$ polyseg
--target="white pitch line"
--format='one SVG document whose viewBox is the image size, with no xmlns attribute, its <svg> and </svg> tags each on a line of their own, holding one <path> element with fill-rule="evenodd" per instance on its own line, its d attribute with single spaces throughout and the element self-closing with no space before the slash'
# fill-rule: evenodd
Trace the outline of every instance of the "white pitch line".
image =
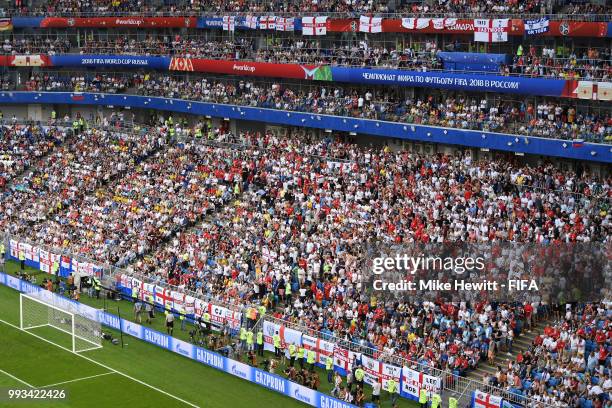
<svg viewBox="0 0 612 408">
<path fill-rule="evenodd" d="M 89 376 L 75 379 L 56 383 L 39 387 L 37 388 L 47 388 L 56 386 L 64 384 L 76 382 L 89 379 L 95 378 L 112 374 L 117 374 L 114 372 L 110 371 L 108 372 L 96 375 Z"/>
<path fill-rule="evenodd" d="M 200 408 L 199 406 L 182 399 L 181 398 L 167 392 L 128 375 L 80 354 L 74 353 L 70 350 L 64 347 L 54 343 L 49 340 L 28 331 L 22 329 L 18 326 L 0 319 L 0 322 L 5 324 L 18 330 L 26 333 L 46 342 L 69 352 L 75 355 L 100 366 L 110 371 L 114 372 L 131 380 L 179 401 L 191 407 L 196 408 Z"/>
<path fill-rule="evenodd" d="M 5 371 L 0 369 L 0 372 L 21 383 L 29 387 L 30 388 L 35 388 L 35 387 L 25 381 L 24 381 L 13 375 Z"/>
</svg>

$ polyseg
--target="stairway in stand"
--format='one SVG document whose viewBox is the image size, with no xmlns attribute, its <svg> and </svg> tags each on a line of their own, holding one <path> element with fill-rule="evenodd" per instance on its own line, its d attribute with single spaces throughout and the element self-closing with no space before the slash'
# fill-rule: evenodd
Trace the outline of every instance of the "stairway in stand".
<svg viewBox="0 0 612 408">
<path fill-rule="evenodd" d="M 516 361 L 516 358 L 519 353 L 528 350 L 535 338 L 540 334 L 542 334 L 546 326 L 552 324 L 552 319 L 548 319 L 544 318 L 534 324 L 531 331 L 525 331 L 518 337 L 514 338 L 513 352 L 509 353 L 505 351 L 498 351 L 493 364 L 490 364 L 486 361 L 482 361 L 475 370 L 471 370 L 468 374 L 467 377 L 475 380 L 482 381 L 485 375 L 495 375 L 498 365 L 506 369 L 508 361 Z"/>
</svg>

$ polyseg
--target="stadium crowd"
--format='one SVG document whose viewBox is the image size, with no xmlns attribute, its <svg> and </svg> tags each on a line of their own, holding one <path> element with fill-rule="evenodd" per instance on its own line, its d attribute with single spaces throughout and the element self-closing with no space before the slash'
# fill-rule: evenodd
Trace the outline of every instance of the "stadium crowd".
<svg viewBox="0 0 612 408">
<path fill-rule="evenodd" d="M 363 88 L 314 86 L 303 88 L 291 85 L 240 80 L 232 81 L 210 78 L 186 80 L 177 76 L 146 74 L 120 75 L 106 74 L 75 76 L 54 76 L 47 74 L 40 74 L 25 82 L 25 90 L 58 91 L 126 92 L 150 96 L 160 96 L 208 102 L 212 102 L 344 116 L 466 129 L 474 129 L 562 139 L 581 139 L 594 142 L 612 143 L 612 119 L 608 110 L 598 111 L 577 111 L 576 107 L 564 105 L 558 100 L 541 101 L 536 104 L 528 99 L 522 101 L 492 101 L 462 94 L 455 95 L 406 98 L 387 92 L 375 96 L 372 91 Z"/>
<path fill-rule="evenodd" d="M 397 47 L 393 44 L 388 45 L 365 41 L 349 45 L 345 43 L 322 47 L 317 40 L 300 37 L 296 38 L 277 38 L 267 45 L 256 47 L 256 38 L 240 38 L 222 41 L 212 41 L 206 38 L 176 35 L 166 36 L 149 36 L 144 39 L 129 38 L 124 36 L 99 39 L 90 36 L 80 43 L 63 36 L 40 39 L 36 37 L 20 37 L 4 40 L 2 52 L 10 55 L 39 53 L 52 55 L 77 51 L 82 54 L 139 55 L 152 55 L 244 61 L 366 67 L 395 68 L 423 71 L 444 70 L 446 66 L 438 54 L 443 51 L 460 51 L 462 46 L 457 42 L 442 46 L 431 40 L 405 47 Z M 557 56 L 554 47 L 539 47 L 531 46 L 526 50 L 519 46 L 510 63 L 500 65 L 499 74 L 512 75 L 608 81 L 612 76 L 612 67 L 609 48 L 594 47 L 570 51 L 562 57 Z"/>
<path fill-rule="evenodd" d="M 570 304 L 561 307 L 553 323 L 547 326 L 535 339 L 531 347 L 518 355 L 515 361 L 509 361 L 507 367 L 498 367 L 496 374 L 484 379 L 489 384 L 502 387 L 511 392 L 525 395 L 532 400 L 542 402 L 547 406 L 588 408 L 597 407 L 609 407 L 611 403 L 612 381 L 612 367 L 610 355 L 612 350 L 612 338 L 610 326 L 612 322 L 612 312 L 609 301 L 600 303 Z"/>
<path fill-rule="evenodd" d="M 597 180 L 586 173 L 566 173 L 544 164 L 538 167 L 516 166 L 504 161 L 475 162 L 468 156 L 424 156 L 402 152 L 363 148 L 331 139 L 314 139 L 245 133 L 236 136 L 218 131 L 213 138 L 216 142 L 237 144 L 252 159 L 243 163 L 242 194 L 204 223 L 175 235 L 163 248 L 137 260 L 128 270 L 149 275 L 153 280 L 184 287 L 229 303 L 244 304 L 260 301 L 278 317 L 318 333 L 356 342 L 382 350 L 381 359 L 398 355 L 422 365 L 464 374 L 483 360 L 493 360 L 498 353 L 512 351 L 513 339 L 549 310 L 543 303 L 490 303 L 476 299 L 466 304 L 437 303 L 385 302 L 364 294 L 361 271 L 362 243 L 374 239 L 389 243 L 464 241 L 469 242 L 584 242 L 609 240 L 612 219 L 609 213 L 610 180 Z M 514 383 L 498 382 L 494 384 L 531 395 L 537 393 L 548 402 L 566 401 L 565 397 L 526 383 L 524 387 Z"/>
<path fill-rule="evenodd" d="M 158 149 L 163 140 L 156 131 L 150 132 L 146 129 L 134 129 L 134 131 L 116 130 L 116 126 L 121 123 L 118 117 L 112 115 L 103 126 L 88 128 L 83 118 L 76 118 L 78 126 L 67 131 L 62 126 L 50 131 L 64 138 L 63 143 L 57 140 L 47 146 L 47 154 L 31 164 L 21 176 L 8 189 L 4 189 L 0 203 L 0 229 L 11 232 L 18 236 L 28 236 L 59 248 L 69 248 L 78 235 L 70 233 L 69 228 L 79 220 L 73 211 L 69 216 L 65 213 L 100 193 L 99 189 L 114 179 L 137 167 L 142 159 Z M 86 223 L 91 224 L 100 214 L 86 214 Z M 88 253 L 88 248 L 81 248 L 71 247 L 76 252 Z M 21 136 L 10 135 L 16 142 L 20 141 Z M 54 223 L 57 219 L 61 223 Z M 41 222 L 48 221 L 47 225 Z"/>
<path fill-rule="evenodd" d="M 12 180 L 14 178 L 22 173 L 34 163 L 53 149 L 55 145 L 60 144 L 66 139 L 66 131 L 54 126 L 42 126 L 38 124 L 25 124 L 9 122 L 0 124 L 0 193 L 4 191 Z"/>
<path fill-rule="evenodd" d="M 550 311 L 543 303 L 490 303 L 476 298 L 466 303 L 389 301 L 365 294 L 362 268 L 365 241 L 407 244 L 422 242 L 523 242 L 557 243 L 609 241 L 612 216 L 609 212 L 610 179 L 599 179 L 583 168 L 573 173 L 543 162 L 534 167 L 505 160 L 475 161 L 469 153 L 424 155 L 382 147 L 364 147 L 331 137 L 319 138 L 303 133 L 279 135 L 248 132 L 237 134 L 202 122 L 190 127 L 168 118 L 155 125 L 126 131 L 116 116 L 90 127 L 78 118 L 73 133 L 27 170 L 21 180 L 4 193 L 0 205 L 0 229 L 97 260 L 123 265 L 131 261 L 128 270 L 148 275 L 155 281 L 177 285 L 228 303 L 263 305 L 277 317 L 306 327 L 313 332 L 353 341 L 382 351 L 381 359 L 400 356 L 430 368 L 447 369 L 462 375 L 482 361 L 512 350 L 513 338 L 530 328 L 533 320 Z M 570 399 L 595 400 L 602 397 L 597 386 L 609 386 L 610 311 L 590 310 L 571 312 L 548 329 L 531 350 L 489 382 L 518 391 L 554 406 Z M 579 369 L 578 351 L 572 355 L 574 333 L 595 339 L 598 359 L 595 365 L 586 360 L 584 374 Z M 569 357 L 560 351 L 569 346 Z"/>
<path fill-rule="evenodd" d="M 16 39 L 10 39 L 6 38 L 1 43 L 1 53 L 11 55 L 22 55 L 41 54 L 52 55 L 69 53 L 71 49 L 70 41 L 64 37 L 56 37 L 54 38 L 48 37 L 29 36 Z"/>
<path fill-rule="evenodd" d="M 541 0 L 513 0 L 509 2 L 490 0 L 484 3 L 472 0 L 441 0 L 431 3 L 416 2 L 403 0 L 390 5 L 386 2 L 371 0 L 350 1 L 346 0 L 325 0 L 314 2 L 267 2 L 227 0 L 216 0 L 208 3 L 201 0 L 175 1 L 166 5 L 151 5 L 139 0 L 53 0 L 31 7 L 20 0 L 15 1 L 13 14 L 60 15 L 78 15 L 153 14 L 171 14 L 190 15 L 200 12 L 248 12 L 255 13 L 270 12 L 283 13 L 320 12 L 333 12 L 351 16 L 355 13 L 390 12 L 410 13 L 418 15 L 454 16 L 464 14 L 470 15 L 539 14 L 564 13 L 603 15 L 611 13 L 610 5 L 595 4 L 565 0 L 552 3 Z"/>
</svg>

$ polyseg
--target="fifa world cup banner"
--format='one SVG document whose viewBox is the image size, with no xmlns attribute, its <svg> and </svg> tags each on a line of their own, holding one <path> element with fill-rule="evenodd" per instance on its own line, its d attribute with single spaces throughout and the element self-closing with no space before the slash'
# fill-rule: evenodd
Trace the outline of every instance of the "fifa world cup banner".
<svg viewBox="0 0 612 408">
<path fill-rule="evenodd" d="M 197 17 L 133 17 L 103 17 L 81 18 L 47 17 L 43 18 L 39 24 L 39 28 L 68 28 L 72 27 L 83 28 L 178 28 L 195 28 L 197 24 Z"/>
<path fill-rule="evenodd" d="M 127 67 L 140 68 L 161 69 L 159 70 L 168 69 L 170 62 L 170 57 L 152 56 L 120 55 L 55 55 L 49 57 L 52 66 L 73 67 Z"/>
<path fill-rule="evenodd" d="M 414 400 L 418 400 L 421 389 L 425 389 L 430 396 L 433 393 L 440 393 L 442 383 L 441 378 L 426 374 L 404 366 L 401 373 L 400 388 L 400 396 Z"/>
<path fill-rule="evenodd" d="M 562 79 L 549 79 L 518 77 L 510 77 L 495 75 L 462 74 L 446 72 L 423 72 L 387 69 L 376 69 L 341 67 L 331 67 L 331 76 L 334 81 L 377 85 L 423 87 L 464 91 L 498 92 L 505 93 L 563 97 L 570 97 L 569 81 Z"/>
</svg>

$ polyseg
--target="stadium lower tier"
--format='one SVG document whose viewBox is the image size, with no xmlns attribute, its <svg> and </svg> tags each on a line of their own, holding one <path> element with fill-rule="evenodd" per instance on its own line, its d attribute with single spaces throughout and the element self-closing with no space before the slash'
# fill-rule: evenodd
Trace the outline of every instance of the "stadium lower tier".
<svg viewBox="0 0 612 408">
<path fill-rule="evenodd" d="M 534 251 L 523 252 L 517 243 L 591 243 L 588 251 L 578 251 L 592 259 L 597 243 L 610 243 L 610 174 L 594 175 L 581 164 L 575 171 L 562 170 L 545 161 L 532 166 L 510 159 L 477 161 L 466 151 L 455 154 L 421 154 L 392 150 L 389 146 L 365 147 L 334 137 L 262 134 L 254 131 L 236 132 L 199 123 L 192 128 L 170 116 L 148 127 L 134 127 L 127 132 L 115 115 L 103 126 L 89 125 L 80 117 L 67 118 L 72 130 L 27 128 L 20 132 L 11 124 L 4 134 L 8 181 L 0 202 L 0 229 L 50 249 L 74 255 L 72 266 L 95 273 L 105 263 L 125 265 L 127 272 L 153 280 L 157 284 L 177 285 L 226 304 L 267 309 L 284 321 L 302 324 L 310 330 L 358 343 L 438 369 L 466 374 L 480 366 L 483 360 L 512 349 L 513 334 L 519 337 L 537 307 L 528 302 L 499 303 L 473 298 L 460 307 L 450 302 L 420 304 L 406 301 L 397 304 L 369 297 L 364 293 L 362 244 L 372 237 L 387 245 L 453 242 L 498 242 L 511 244 L 514 251 L 519 250 L 523 262 L 512 270 L 519 276 L 541 275 L 559 258 Z M 198 103 L 173 99 L 119 95 L 64 93 L 14 93 L 0 94 L 0 98 L 34 97 L 39 102 L 85 105 L 122 106 L 135 100 L 156 111 L 197 113 Z M 529 395 L 558 401 L 571 395 L 559 396 L 558 365 L 552 378 L 531 355 L 531 366 L 523 360 L 511 367 L 513 386 L 525 379 Z M 202 103 L 214 115 L 260 120 L 270 112 L 290 119 L 296 113 Z M 591 369 L 602 378 L 609 373 L 608 340 L 604 336 L 603 360 Z M 31 260 L 32 248 L 8 242 L 12 257 Z M 544 345 L 551 354 L 558 348 L 554 326 Z M 596 340 L 600 323 L 610 319 L 597 312 L 590 335 Z M 579 331 L 577 316 L 593 312 L 592 308 L 569 313 Z M 24 147 L 30 141 L 42 147 L 39 156 Z M 551 395 L 538 387 L 542 380 L 552 387 Z M 510 387 L 509 374 L 494 381 Z M 202 137 L 188 137 L 199 130 Z M 46 268 L 53 267 L 46 256 Z"/>
<path fill-rule="evenodd" d="M 322 129 L 333 131 L 386 137 L 430 143 L 436 143 L 510 152 L 608 163 L 612 163 L 612 147 L 604 144 L 586 143 L 582 140 L 564 140 L 498 133 L 487 131 L 456 129 L 405 123 L 397 123 L 378 120 L 336 116 L 214 103 L 210 103 L 168 98 L 131 95 L 103 94 L 84 92 L 16 92 L 5 91 L 0 93 L 0 104 L 32 104 L 85 105 L 112 106 L 185 113 L 189 114 L 261 122 L 280 125 Z"/>
</svg>

